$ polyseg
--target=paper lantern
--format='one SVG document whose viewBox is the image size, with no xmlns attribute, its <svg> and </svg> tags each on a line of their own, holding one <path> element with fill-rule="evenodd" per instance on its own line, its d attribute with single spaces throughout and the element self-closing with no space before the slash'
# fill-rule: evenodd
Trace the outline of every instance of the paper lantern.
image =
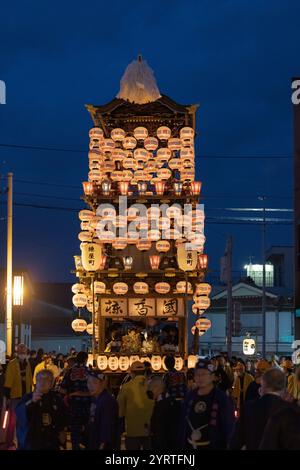
<svg viewBox="0 0 300 470">
<path fill-rule="evenodd" d="M 91 182 L 84 182 L 82 183 L 83 187 L 84 193 L 86 196 L 89 196 L 93 194 L 94 190 L 94 184 Z"/>
<path fill-rule="evenodd" d="M 158 255 L 152 255 L 150 256 L 149 257 L 150 263 L 152 270 L 158 270 L 159 268 L 160 260 L 160 256 Z"/>
<path fill-rule="evenodd" d="M 177 258 L 179 269 L 183 270 L 184 271 L 192 271 L 196 269 L 197 263 L 197 251 L 193 250 L 187 250 L 185 244 L 182 244 L 177 247 Z"/>
<path fill-rule="evenodd" d="M 155 184 L 155 188 L 156 194 L 161 196 L 162 195 L 164 194 L 165 186 L 165 182 L 163 181 L 159 181 L 161 182 L 156 182 Z"/>
<path fill-rule="evenodd" d="M 78 235 L 78 239 L 82 242 L 92 242 L 94 236 L 94 232 L 92 231 L 85 231 L 87 230 L 80 232 Z"/>
<path fill-rule="evenodd" d="M 182 357 L 175 357 L 175 366 L 174 366 L 177 371 L 181 371 L 183 368 L 184 362 Z"/>
<path fill-rule="evenodd" d="M 101 245 L 94 243 L 83 243 L 83 246 L 81 246 L 82 256 L 82 265 L 85 271 L 96 271 L 101 268 L 101 263 L 102 249 Z"/>
<path fill-rule="evenodd" d="M 149 240 L 153 241 L 157 241 L 161 239 L 160 231 L 158 230 L 152 229 L 154 230 L 149 230 L 148 235 Z"/>
<path fill-rule="evenodd" d="M 199 254 L 198 257 L 197 269 L 207 269 L 208 265 L 208 255 L 204 254 Z"/>
<path fill-rule="evenodd" d="M 123 181 L 123 171 L 117 170 L 111 173 L 110 177 L 112 181 L 119 181 L 117 182 Z"/>
<path fill-rule="evenodd" d="M 140 230 L 147 230 L 149 225 L 149 222 L 148 217 L 138 217 L 136 220 L 137 223 Z"/>
<path fill-rule="evenodd" d="M 166 213 L 167 217 L 176 219 L 177 218 L 182 216 L 182 208 L 178 206 L 173 205 L 169 207 L 168 207 L 166 211 Z"/>
<path fill-rule="evenodd" d="M 115 142 L 111 139 L 107 138 L 102 141 L 101 148 L 104 152 L 108 152 L 112 151 L 115 147 Z"/>
<path fill-rule="evenodd" d="M 119 361 L 117 356 L 110 356 L 108 359 L 108 367 L 111 371 L 115 371 L 117 370 L 119 365 Z"/>
<path fill-rule="evenodd" d="M 129 149 L 130 150 L 135 148 L 137 144 L 137 142 L 135 138 L 133 137 L 127 137 L 123 140 L 122 144 L 125 149 Z"/>
<path fill-rule="evenodd" d="M 133 284 L 133 289 L 136 294 L 145 294 L 149 293 L 149 287 L 147 283 L 143 282 L 137 282 Z"/>
<path fill-rule="evenodd" d="M 72 328 L 75 332 L 84 332 L 86 330 L 87 326 L 87 322 L 84 320 L 79 318 L 74 320 L 73 320 L 71 324 Z"/>
<path fill-rule="evenodd" d="M 100 230 L 100 228 L 97 232 L 98 237 L 100 241 L 102 244 L 107 243 L 112 243 L 116 238 L 116 233 L 112 231 L 108 230 Z"/>
<path fill-rule="evenodd" d="M 134 129 L 134 136 L 136 140 L 145 140 L 148 136 L 148 132 L 147 128 L 143 127 L 138 127 Z"/>
<path fill-rule="evenodd" d="M 169 127 L 165 126 L 160 126 L 157 130 L 157 137 L 161 140 L 168 140 L 171 136 L 171 129 Z"/>
<path fill-rule="evenodd" d="M 89 182 L 94 183 L 100 183 L 103 178 L 103 172 L 98 169 L 92 169 L 88 174 L 88 176 Z"/>
<path fill-rule="evenodd" d="M 192 293 L 192 286 L 190 282 L 180 281 L 176 283 L 176 291 L 179 293 Z"/>
<path fill-rule="evenodd" d="M 206 283 L 200 283 L 196 285 L 195 292 L 196 295 L 203 295 L 207 296 L 210 295 L 212 288 L 210 284 Z"/>
<path fill-rule="evenodd" d="M 107 356 L 103 355 L 99 355 L 97 358 L 97 366 L 99 370 L 106 370 L 108 366 L 108 360 Z"/>
<path fill-rule="evenodd" d="M 160 217 L 161 212 L 159 207 L 156 207 L 152 206 L 147 209 L 147 215 L 150 220 L 155 220 L 159 217 Z"/>
<path fill-rule="evenodd" d="M 122 371 L 127 371 L 129 368 L 130 361 L 128 356 L 120 356 L 118 362 L 119 369 Z"/>
<path fill-rule="evenodd" d="M 200 182 L 195 181 L 191 182 L 190 186 L 190 190 L 192 195 L 199 195 L 201 191 L 201 189 L 202 183 Z"/>
<path fill-rule="evenodd" d="M 171 178 L 172 174 L 171 170 L 170 170 L 166 168 L 161 168 L 163 169 L 158 170 L 157 174 L 158 178 L 161 178 L 162 180 L 166 180 L 170 178 Z"/>
<path fill-rule="evenodd" d="M 112 247 L 117 250 L 124 250 L 127 246 L 127 242 L 125 241 L 120 240 L 116 240 L 116 241 L 112 243 Z"/>
<path fill-rule="evenodd" d="M 180 149 L 180 156 L 181 160 L 185 160 L 186 159 L 193 162 L 194 160 L 195 155 L 194 153 L 194 149 L 190 147 L 184 147 Z"/>
<path fill-rule="evenodd" d="M 82 221 L 87 221 L 92 220 L 95 215 L 96 214 L 92 211 L 88 210 L 83 210 L 79 212 L 79 219 Z"/>
<path fill-rule="evenodd" d="M 243 341 L 243 354 L 248 355 L 253 355 L 255 354 L 256 346 L 255 340 L 250 338 L 245 338 Z"/>
<path fill-rule="evenodd" d="M 193 169 L 183 169 L 180 173 L 180 179 L 183 181 L 193 181 L 195 177 L 195 170 Z"/>
<path fill-rule="evenodd" d="M 211 328 L 211 321 L 209 319 L 205 318 L 200 318 L 195 322 L 195 326 L 201 331 L 206 331 Z"/>
<path fill-rule="evenodd" d="M 157 149 L 158 145 L 158 140 L 154 137 L 149 137 L 144 140 L 144 146 L 147 150 L 152 151 Z"/>
<path fill-rule="evenodd" d="M 104 282 L 99 281 L 95 281 L 94 284 L 94 293 L 97 294 L 104 294 L 106 291 L 106 286 Z"/>
<path fill-rule="evenodd" d="M 115 220 L 116 216 L 116 209 L 113 207 L 105 207 L 105 204 L 104 207 L 98 208 L 97 212 L 97 216 L 100 217 L 101 217 L 106 220 Z"/>
<path fill-rule="evenodd" d="M 169 251 L 170 247 L 170 245 L 169 241 L 165 240 L 160 240 L 156 242 L 156 250 L 159 252 L 165 252 Z"/>
<path fill-rule="evenodd" d="M 103 171 L 107 173 L 109 173 L 113 171 L 114 171 L 115 167 L 115 165 L 113 161 L 109 160 L 105 160 L 105 162 L 103 164 Z"/>
<path fill-rule="evenodd" d="M 121 181 L 123 182 L 119 182 L 119 188 L 120 194 L 126 196 L 128 193 L 129 186 L 129 182 Z"/>
<path fill-rule="evenodd" d="M 141 161 L 146 162 L 148 160 L 149 156 L 149 155 L 148 151 L 142 148 L 139 148 L 134 151 L 134 157 L 137 161 Z"/>
<path fill-rule="evenodd" d="M 119 295 L 125 295 L 128 291 L 128 285 L 126 283 L 122 282 L 118 282 L 113 285 L 113 289 L 114 293 L 118 294 Z"/>
<path fill-rule="evenodd" d="M 198 361 L 198 356 L 194 355 L 189 355 L 188 358 L 188 364 L 187 362 L 188 369 L 193 369 L 195 368 Z"/>
<path fill-rule="evenodd" d="M 152 172 L 154 173 L 156 170 L 156 163 L 155 159 L 150 158 L 147 162 L 146 165 L 146 167 L 147 171 L 151 173 Z"/>
<path fill-rule="evenodd" d="M 171 159 L 172 154 L 171 150 L 168 148 L 161 148 L 157 150 L 157 160 L 159 160 L 163 163 L 169 161 L 170 157 Z"/>
<path fill-rule="evenodd" d="M 133 356 L 130 356 L 129 360 L 130 366 L 135 362 L 138 361 L 142 362 L 139 357 L 140 356 L 135 355 L 131 355 Z"/>
<path fill-rule="evenodd" d="M 200 315 L 204 313 L 205 311 L 205 309 L 201 309 L 195 304 L 193 304 L 192 307 L 192 313 L 196 315 Z"/>
<path fill-rule="evenodd" d="M 101 140 L 102 139 L 104 134 L 102 129 L 98 127 L 94 127 L 90 129 L 89 134 L 89 138 L 91 139 L 96 138 Z"/>
<path fill-rule="evenodd" d="M 92 228 L 90 224 L 90 221 L 82 221 L 80 225 L 81 230 L 84 231 L 88 231 Z"/>
<path fill-rule="evenodd" d="M 169 230 L 170 228 L 171 222 L 170 218 L 166 217 L 160 217 L 158 222 L 158 226 L 160 230 Z M 168 236 L 167 238 L 169 238 Z"/>
<path fill-rule="evenodd" d="M 130 157 L 129 158 L 125 158 L 122 163 L 123 167 L 126 169 L 131 169 L 135 170 L 137 168 L 138 164 L 136 160 L 134 158 Z"/>
<path fill-rule="evenodd" d="M 111 138 L 115 141 L 123 141 L 126 135 L 125 131 L 123 129 L 119 128 L 116 128 L 111 131 Z"/>
<path fill-rule="evenodd" d="M 170 290 L 170 284 L 169 284 L 165 282 L 160 282 L 155 284 L 155 291 L 160 294 L 167 294 Z"/>
<path fill-rule="evenodd" d="M 169 168 L 173 170 L 181 168 L 181 162 L 179 158 L 173 158 L 169 160 L 168 164 Z"/>
<path fill-rule="evenodd" d="M 180 139 L 184 139 L 182 140 L 188 139 L 193 140 L 194 138 L 195 133 L 193 129 L 194 128 L 188 127 L 182 127 L 180 131 Z"/>
<path fill-rule="evenodd" d="M 78 294 L 84 292 L 85 288 L 85 285 L 84 284 L 76 283 L 74 284 L 73 285 L 71 289 L 74 294 Z"/>
<path fill-rule="evenodd" d="M 86 306 L 87 300 L 87 296 L 84 294 L 74 294 L 72 298 L 73 305 L 78 308 L 82 308 Z"/>
<path fill-rule="evenodd" d="M 177 138 L 170 138 L 168 141 L 168 147 L 171 151 L 175 151 L 180 149 L 181 147 L 181 139 Z"/>
<path fill-rule="evenodd" d="M 87 304 L 86 306 L 87 310 L 91 313 L 93 313 L 93 309 L 95 313 L 98 311 L 99 307 L 99 303 L 95 298 L 93 303 L 93 296 L 91 295 L 92 296 L 88 296 Z"/>
<path fill-rule="evenodd" d="M 86 331 L 89 335 L 92 335 L 93 333 L 93 323 L 89 323 L 91 324 L 87 324 Z"/>
<path fill-rule="evenodd" d="M 136 246 L 138 250 L 143 251 L 148 251 L 151 247 L 151 240 L 147 240 L 139 239 Z"/>
<path fill-rule="evenodd" d="M 196 307 L 202 310 L 207 309 L 210 307 L 211 302 L 209 297 L 205 296 L 194 296 L 194 300 Z"/>
<path fill-rule="evenodd" d="M 153 355 L 151 359 L 151 366 L 154 371 L 159 371 L 161 369 L 162 365 L 162 361 L 161 356 L 155 355 Z"/>
</svg>

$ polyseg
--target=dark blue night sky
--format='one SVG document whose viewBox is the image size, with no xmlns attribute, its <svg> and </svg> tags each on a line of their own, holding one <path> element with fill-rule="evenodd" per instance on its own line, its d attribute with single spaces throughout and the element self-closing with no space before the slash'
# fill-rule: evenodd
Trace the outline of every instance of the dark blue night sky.
<svg viewBox="0 0 300 470">
<path fill-rule="evenodd" d="M 15 203 L 80 209 L 81 181 L 86 179 L 88 168 L 88 131 L 92 124 L 84 104 L 101 104 L 110 101 L 118 92 L 120 79 L 127 65 L 141 52 L 155 73 L 160 91 L 182 104 L 198 103 L 197 174 L 202 181 L 207 216 L 211 221 L 206 227 L 206 250 L 210 257 L 210 268 L 217 271 L 228 234 L 234 237 L 234 270 L 240 270 L 251 254 L 255 262 L 261 262 L 261 227 L 257 225 L 212 224 L 212 217 L 247 216 L 257 214 L 230 213 L 218 209 L 232 207 L 262 207 L 256 196 L 263 194 L 269 196 L 266 206 L 276 208 L 292 208 L 292 125 L 291 78 L 300 74 L 299 33 L 300 3 L 296 0 L 246 0 L 124 1 L 57 2 L 18 1 L 0 6 L 0 79 L 7 83 L 7 105 L 0 105 L 0 144 L 30 145 L 82 150 L 87 153 L 41 151 L 0 147 L 1 172 L 14 172 L 15 182 Z M 79 253 L 79 221 L 75 212 L 16 206 L 14 210 L 14 265 L 28 268 L 35 280 L 72 281 L 73 255 Z M 268 228 L 268 244 L 292 244 L 292 225 L 273 225 Z M 1 221 L 1 257 L 4 262 L 5 221 Z M 282 217 L 291 219 L 291 213 L 282 213 Z M 29 184 L 17 180 L 51 184 Z M 6 206 L 1 205 L 2 217 Z"/>
</svg>

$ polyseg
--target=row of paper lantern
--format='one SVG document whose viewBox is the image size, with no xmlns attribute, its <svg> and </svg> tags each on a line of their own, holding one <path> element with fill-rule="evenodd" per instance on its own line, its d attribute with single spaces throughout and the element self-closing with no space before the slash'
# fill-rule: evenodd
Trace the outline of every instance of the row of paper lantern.
<svg viewBox="0 0 300 470">
<path fill-rule="evenodd" d="M 124 235 L 120 236 L 115 232 L 111 231 L 101 231 L 95 232 L 87 231 L 83 231 L 79 233 L 78 237 L 81 242 L 86 243 L 92 242 L 102 244 L 108 243 L 113 244 L 119 249 L 120 249 L 127 244 L 135 244 L 139 250 L 144 251 L 150 250 L 152 242 L 160 241 L 163 238 L 167 240 L 180 240 L 180 243 L 183 243 L 182 234 L 180 231 L 170 228 L 171 229 L 155 230 L 148 230 L 145 238 L 143 239 L 138 231 L 134 231 L 126 232 Z M 195 231 L 191 231 L 185 235 L 185 239 L 192 243 L 200 252 L 203 248 L 206 240 L 205 235 Z"/>
<path fill-rule="evenodd" d="M 158 149 L 155 153 L 149 151 L 143 148 L 138 148 L 133 151 L 129 150 L 125 150 L 118 148 L 113 149 L 109 154 L 103 152 L 97 149 L 93 149 L 89 151 L 88 156 L 90 165 L 95 164 L 99 164 L 102 169 L 103 169 L 106 162 L 121 162 L 124 168 L 135 169 L 135 166 L 140 162 L 149 164 L 150 163 L 155 164 L 155 168 L 160 168 L 158 165 L 166 163 L 173 159 L 182 161 L 187 160 L 194 162 L 195 152 L 193 147 L 180 147 L 175 151 L 171 151 L 169 148 L 163 147 Z M 180 167 L 179 162 L 177 167 Z"/>
<path fill-rule="evenodd" d="M 155 206 L 141 209 L 139 206 L 133 205 L 126 210 L 125 215 L 117 215 L 117 210 L 113 207 L 101 207 L 97 210 L 97 214 L 93 211 L 85 209 L 80 211 L 78 215 L 80 221 L 90 222 L 96 228 L 98 222 L 103 219 L 107 221 L 117 221 L 125 225 L 127 221 L 138 221 L 146 218 L 152 220 L 162 217 L 160 208 Z M 189 225 L 191 222 L 197 224 L 204 223 L 205 217 L 204 211 L 200 209 L 194 209 L 185 214 L 184 212 L 184 208 L 178 205 L 172 205 L 165 210 L 166 217 L 178 220 L 184 225 Z M 141 214 L 142 209 L 147 215 Z"/>
<path fill-rule="evenodd" d="M 112 171 L 114 172 L 109 174 L 113 181 L 117 182 L 121 182 L 123 181 L 128 182 L 132 185 L 137 185 L 141 181 L 149 182 L 152 185 L 160 181 L 167 181 L 172 177 L 172 173 L 170 169 L 166 168 L 162 168 L 156 172 L 149 172 L 145 170 L 137 170 L 133 172 L 129 170 L 119 171 Z M 181 170 L 178 174 L 176 181 L 186 182 L 190 182 L 195 181 L 195 167 L 189 168 L 189 167 Z M 103 172 L 97 169 L 89 171 L 88 176 L 88 181 L 94 183 L 99 184 L 106 180 L 109 172 Z M 156 174 L 158 176 L 153 176 Z"/>
<path fill-rule="evenodd" d="M 144 155 L 123 155 L 119 152 L 109 158 L 105 158 L 98 155 L 89 155 L 89 169 L 98 169 L 107 172 L 113 172 L 115 169 L 115 163 L 120 162 L 124 170 L 128 170 L 147 169 L 148 172 L 156 172 L 166 164 L 173 170 L 185 168 L 190 168 L 195 166 L 194 159 L 194 153 L 190 148 L 188 153 L 186 149 L 182 150 L 179 157 L 173 157 L 166 152 L 161 152 L 155 158 L 148 152 Z M 164 148 L 159 150 L 165 150 Z"/>
<path fill-rule="evenodd" d="M 116 356 L 112 355 L 108 356 L 104 355 L 99 355 L 97 358 L 97 367 L 103 371 L 108 370 L 115 371 L 119 370 L 122 371 L 126 371 L 130 368 L 133 363 L 137 361 L 144 362 L 146 361 L 150 363 L 153 370 L 156 371 L 164 370 L 167 371 L 167 368 L 165 364 L 165 356 L 154 355 L 153 354 L 151 358 L 137 355 L 125 356 Z M 198 356 L 194 355 L 189 355 L 187 361 L 187 366 L 189 369 L 195 367 L 198 361 Z M 179 356 L 175 356 L 175 369 L 180 372 L 184 366 L 184 359 Z M 91 364 L 93 359 L 91 356 Z"/>
</svg>

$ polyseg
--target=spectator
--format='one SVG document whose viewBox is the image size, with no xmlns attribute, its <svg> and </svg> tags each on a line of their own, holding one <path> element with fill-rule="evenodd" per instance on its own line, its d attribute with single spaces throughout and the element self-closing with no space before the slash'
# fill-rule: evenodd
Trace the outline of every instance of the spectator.
<svg viewBox="0 0 300 470">
<path fill-rule="evenodd" d="M 87 448 L 91 450 L 97 450 L 101 449 L 108 450 L 115 450 L 120 448 L 120 438 L 118 412 L 118 405 L 116 400 L 108 391 L 106 387 L 106 380 L 105 375 L 99 370 L 95 369 L 88 372 L 88 388 L 92 398 L 88 428 L 88 443 Z"/>
<path fill-rule="evenodd" d="M 25 395 L 16 408 L 18 436 L 18 449 L 23 450 L 58 450 L 60 446 L 65 444 L 66 437 L 67 415 L 65 406 L 60 395 L 50 389 L 53 387 L 54 379 L 52 372 L 46 369 L 42 369 L 37 375 L 36 380 L 36 386 L 34 392 Z"/>
<path fill-rule="evenodd" d="M 281 397 L 285 390 L 285 374 L 279 369 L 275 368 L 271 368 L 264 373 L 261 380 L 261 386 L 260 390 L 261 398 L 257 400 L 245 402 L 241 410 L 241 414 L 236 424 L 235 429 L 230 446 L 231 449 L 241 449 L 245 447 L 248 450 L 255 450 L 259 449 L 264 430 L 270 416 L 278 410 L 289 405 Z"/>
<path fill-rule="evenodd" d="M 131 371 L 132 379 L 123 385 L 118 395 L 119 415 L 124 423 L 126 433 L 125 444 L 127 450 L 139 450 L 142 448 L 146 450 L 150 449 L 150 421 L 154 405 L 153 400 L 149 399 L 146 392 L 147 388 L 144 364 L 139 361 L 135 361 L 131 366 Z"/>
<path fill-rule="evenodd" d="M 263 375 L 267 370 L 271 368 L 271 366 L 269 362 L 263 359 L 262 359 L 258 361 L 256 368 L 255 376 L 255 380 L 250 383 L 247 389 L 245 399 L 246 401 L 251 400 L 255 400 L 260 398 L 259 390 L 261 385 L 261 379 Z"/>
<path fill-rule="evenodd" d="M 240 409 L 243 404 L 245 400 L 247 390 L 250 383 L 254 380 L 252 376 L 245 371 L 245 364 L 242 359 L 238 359 L 235 369 L 235 378 L 233 386 L 232 396 L 235 402 L 236 408 L 239 414 Z"/>
<path fill-rule="evenodd" d="M 196 449 L 202 450 L 211 449 L 225 449 L 231 436 L 234 424 L 234 407 L 231 398 L 215 386 L 214 366 L 208 361 L 201 361 L 197 363 L 195 371 L 195 377 L 196 389 L 187 394 L 184 402 L 181 426 L 182 431 L 181 442 L 182 447 L 189 450 Z"/>
<path fill-rule="evenodd" d="M 41 370 L 46 369 L 51 370 L 55 380 L 59 375 L 59 370 L 57 366 L 54 363 L 52 359 L 51 355 L 47 354 L 49 355 L 44 355 L 43 360 L 43 361 L 39 363 L 36 367 L 34 371 L 33 380 L 33 386 L 35 386 L 36 382 L 36 376 Z"/>
<path fill-rule="evenodd" d="M 179 428 L 179 417 L 176 409 L 176 402 L 168 395 L 163 379 L 159 376 L 153 376 L 148 385 L 147 394 L 149 398 L 154 400 L 154 407 L 151 419 L 150 429 L 151 433 L 151 449 L 158 451 L 164 451 L 177 450 L 179 444 L 178 440 Z"/>
<path fill-rule="evenodd" d="M 294 405 L 290 405 L 273 414 L 269 419 L 264 431 L 259 450 L 300 450 L 300 408 Z"/>
</svg>

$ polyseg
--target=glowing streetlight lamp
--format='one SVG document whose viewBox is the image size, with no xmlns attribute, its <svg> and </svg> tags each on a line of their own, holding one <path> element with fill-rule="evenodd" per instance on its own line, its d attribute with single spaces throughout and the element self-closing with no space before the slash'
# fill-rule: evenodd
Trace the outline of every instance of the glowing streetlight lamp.
<svg viewBox="0 0 300 470">
<path fill-rule="evenodd" d="M 22 275 L 16 275 L 14 276 L 13 289 L 13 305 L 16 306 L 21 306 L 23 305 L 24 293 L 24 276 Z"/>
</svg>

